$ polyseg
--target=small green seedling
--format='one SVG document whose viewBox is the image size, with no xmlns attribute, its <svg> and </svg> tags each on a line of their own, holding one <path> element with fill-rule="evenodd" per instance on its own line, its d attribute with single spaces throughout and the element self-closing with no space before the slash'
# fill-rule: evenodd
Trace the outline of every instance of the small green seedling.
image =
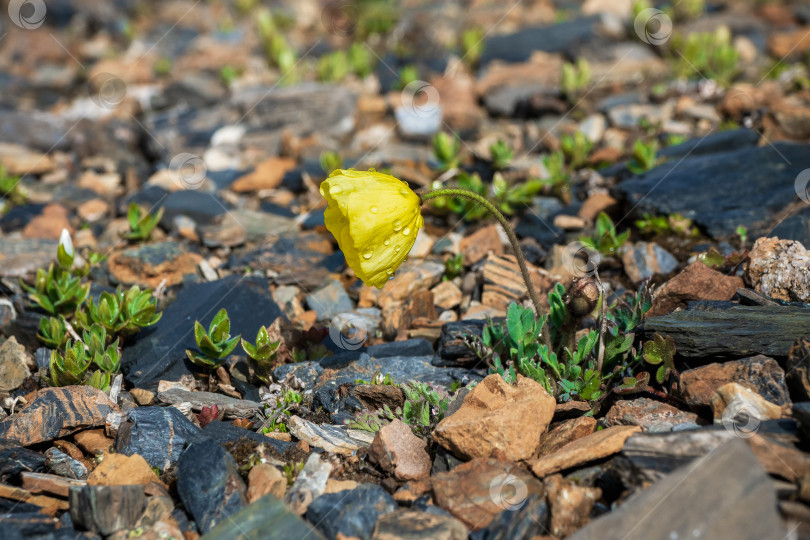
<svg viewBox="0 0 810 540">
<path fill-rule="evenodd" d="M 222 308 L 214 317 L 207 333 L 199 321 L 195 321 L 194 328 L 195 340 L 199 351 L 185 350 L 189 360 L 198 366 L 209 369 L 215 369 L 223 364 L 226 358 L 238 344 L 241 336 L 230 336 L 230 321 L 226 309 Z"/>
<path fill-rule="evenodd" d="M 595 234 L 593 237 L 584 237 L 580 238 L 581 244 L 596 250 L 601 254 L 605 256 L 614 256 L 629 238 L 629 230 L 617 235 L 615 224 L 605 212 L 600 212 L 596 219 Z"/>
<path fill-rule="evenodd" d="M 580 98 L 590 83 L 591 79 L 591 70 L 589 62 L 583 58 L 577 60 L 576 64 L 564 63 L 562 67 L 561 86 L 562 92 L 570 104 Z"/>
<path fill-rule="evenodd" d="M 663 384 L 671 373 L 675 370 L 674 357 L 676 350 L 674 341 L 671 336 L 664 337 L 656 333 L 653 337 L 653 340 L 645 342 L 643 346 L 643 358 L 648 364 L 659 366 L 656 372 L 656 380 L 659 384 Z"/>
<path fill-rule="evenodd" d="M 275 366 L 275 360 L 277 356 L 280 342 L 278 341 L 271 341 L 266 327 L 261 326 L 257 334 L 255 345 L 242 338 L 241 343 L 243 349 L 250 359 L 250 364 L 256 377 L 265 384 L 269 384 L 272 379 L 272 370 Z"/>
<path fill-rule="evenodd" d="M 130 231 L 124 235 L 128 240 L 143 241 L 148 240 L 153 230 L 158 225 L 163 215 L 164 209 L 162 206 L 154 215 L 148 212 L 143 213 L 140 206 L 133 202 L 129 206 L 127 216 L 130 228 Z"/>
<path fill-rule="evenodd" d="M 593 147 L 593 145 L 581 131 L 576 131 L 573 136 L 566 134 L 561 136 L 560 143 L 560 147 L 568 162 L 570 167 L 575 170 L 584 167 L 587 163 L 588 157 Z"/>
<path fill-rule="evenodd" d="M 343 159 L 338 152 L 330 151 L 323 151 L 320 156 L 320 165 L 325 174 L 329 175 L 335 170 L 343 168 Z"/>
<path fill-rule="evenodd" d="M 514 152 L 510 146 L 504 141 L 499 139 L 494 143 L 489 146 L 489 148 L 493 169 L 500 170 L 508 168 L 514 155 Z"/>
<path fill-rule="evenodd" d="M 29 286 L 20 279 L 21 286 L 28 293 L 28 297 L 31 302 L 51 314 L 63 314 L 72 312 L 83 304 L 89 294 L 90 284 L 82 284 L 80 276 L 75 274 L 71 271 L 75 254 L 71 238 L 67 230 L 63 229 L 57 249 L 57 265 L 51 264 L 47 272 L 43 268 L 38 269 L 34 286 Z"/>
<path fill-rule="evenodd" d="M 655 140 L 646 143 L 639 138 L 634 144 L 630 161 L 627 166 L 629 170 L 635 174 L 642 174 L 654 168 L 659 162 L 657 157 L 658 145 Z"/>
<path fill-rule="evenodd" d="M 437 132 L 432 139 L 433 152 L 436 159 L 439 162 L 441 170 L 448 170 L 458 167 L 460 163 L 460 140 L 456 136 L 448 134 L 444 132 Z"/>
</svg>

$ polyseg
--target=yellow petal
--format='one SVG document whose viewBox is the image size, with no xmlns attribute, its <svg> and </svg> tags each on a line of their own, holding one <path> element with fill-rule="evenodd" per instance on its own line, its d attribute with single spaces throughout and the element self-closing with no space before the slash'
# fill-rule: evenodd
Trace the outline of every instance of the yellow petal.
<svg viewBox="0 0 810 540">
<path fill-rule="evenodd" d="M 390 175 L 373 171 L 349 170 L 335 170 L 319 187 L 328 204 L 325 214 L 326 227 L 333 234 L 345 256 L 348 265 L 365 284 L 381 288 L 406 258 L 415 241 L 417 232 L 424 225 L 420 210 L 420 199 L 405 183 Z"/>
</svg>

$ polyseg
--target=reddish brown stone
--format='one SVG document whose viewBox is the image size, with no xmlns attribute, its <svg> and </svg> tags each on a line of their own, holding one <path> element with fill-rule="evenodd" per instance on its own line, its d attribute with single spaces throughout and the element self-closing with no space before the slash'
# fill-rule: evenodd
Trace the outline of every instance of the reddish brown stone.
<svg viewBox="0 0 810 540">
<path fill-rule="evenodd" d="M 767 43 L 768 48 L 771 55 L 777 58 L 784 59 L 789 56 L 798 57 L 810 50 L 810 26 L 787 32 L 774 33 L 770 36 Z"/>
<path fill-rule="evenodd" d="M 551 474 L 596 460 L 607 457 L 620 451 L 627 438 L 642 430 L 637 426 L 613 426 L 593 433 L 570 443 L 552 453 L 531 462 L 532 471 L 537 476 L 541 478 Z"/>
<path fill-rule="evenodd" d="M 232 190 L 238 192 L 250 192 L 277 188 L 285 174 L 296 166 L 296 161 L 290 158 L 272 157 L 259 163 L 256 167 L 254 171 L 237 179 L 231 186 Z"/>
<path fill-rule="evenodd" d="M 105 429 L 96 429 L 83 431 L 75 434 L 74 439 L 79 447 L 88 454 L 92 455 L 96 455 L 106 451 L 112 446 L 113 440 L 105 435 Z"/>
<path fill-rule="evenodd" d="M 697 414 L 681 410 L 671 405 L 648 398 L 643 397 L 631 400 L 619 400 L 609 410 L 605 418 L 607 425 L 636 425 L 646 432 L 660 432 L 671 431 L 674 427 L 686 424 L 694 427 L 699 419 Z"/>
<path fill-rule="evenodd" d="M 581 417 L 569 419 L 554 425 L 545 436 L 542 437 L 540 445 L 536 455 L 540 457 L 550 454 L 569 443 L 593 433 L 596 427 L 596 420 L 592 417 L 581 416 Z"/>
<path fill-rule="evenodd" d="M 540 442 L 540 437 L 547 429 L 554 412 L 555 401 L 540 384 L 530 378 L 519 377 L 515 386 L 506 383 L 500 375 L 492 374 L 482 381 L 465 397 L 461 406 L 456 412 L 442 420 L 433 431 L 434 440 L 460 458 L 469 459 L 490 456 L 495 449 L 501 449 L 511 461 L 531 458 Z"/>
<path fill-rule="evenodd" d="M 690 407 L 710 407 L 716 390 L 730 382 L 735 382 L 761 395 L 766 399 L 780 406 L 789 406 L 790 400 L 785 381 L 785 372 L 774 359 L 761 355 L 749 358 L 721 363 L 714 363 L 682 372 L 680 376 L 679 386 L 682 397 Z"/>
<path fill-rule="evenodd" d="M 470 265 L 475 263 L 487 256 L 490 252 L 499 255 L 503 252 L 503 243 L 498 232 L 497 226 L 493 224 L 482 228 L 470 235 L 463 238 L 460 242 L 460 247 L 463 258 L 464 264 Z"/>
<path fill-rule="evenodd" d="M 556 538 L 563 538 L 570 535 L 590 521 L 590 514 L 595 502 L 602 496 L 600 488 L 582 487 L 570 480 L 565 479 L 558 474 L 545 479 L 544 483 L 551 512 L 550 531 Z"/>
<path fill-rule="evenodd" d="M 248 476 L 248 484 L 247 497 L 248 503 L 252 503 L 264 496 L 268 494 L 272 494 L 277 498 L 282 499 L 285 493 L 287 486 L 287 480 L 283 473 L 273 466 L 266 463 L 260 463 L 252 467 Z"/>
<path fill-rule="evenodd" d="M 728 276 L 712 269 L 700 262 L 695 262 L 664 284 L 657 292 L 654 299 L 652 308 L 647 316 L 654 316 L 667 314 L 679 307 L 685 307 L 688 301 L 705 300 L 730 300 L 739 288 L 744 286 L 742 278 L 735 276 Z"/>
<path fill-rule="evenodd" d="M 448 472 L 437 474 L 431 478 L 436 504 L 447 511 L 462 522 L 473 531 L 486 527 L 494 517 L 509 508 L 519 505 L 531 495 L 542 495 L 544 491 L 541 483 L 523 468 L 514 463 L 480 458 L 460 465 Z"/>
<path fill-rule="evenodd" d="M 27 224 L 23 230 L 23 237 L 28 238 L 35 238 L 59 240 L 62 229 L 72 230 L 68 217 L 68 211 L 65 207 L 58 204 L 49 204 L 43 210 L 41 215 L 35 217 Z"/>
<path fill-rule="evenodd" d="M 146 485 L 159 479 L 143 457 L 138 454 L 129 455 L 110 453 L 105 455 L 102 461 L 91 473 L 87 479 L 87 485 L 103 485 L 107 486 L 118 485 Z"/>
<path fill-rule="evenodd" d="M 412 429 L 399 420 L 395 419 L 377 432 L 369 449 L 369 457 L 385 471 L 391 473 L 399 480 L 418 480 L 429 476 L 432 463 L 426 449 L 426 442 L 413 434 Z"/>
</svg>

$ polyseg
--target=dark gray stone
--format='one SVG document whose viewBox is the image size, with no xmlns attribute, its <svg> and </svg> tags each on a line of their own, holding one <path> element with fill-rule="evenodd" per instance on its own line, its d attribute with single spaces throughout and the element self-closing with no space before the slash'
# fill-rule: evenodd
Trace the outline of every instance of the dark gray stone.
<svg viewBox="0 0 810 540">
<path fill-rule="evenodd" d="M 538 536 L 549 535 L 548 524 L 550 516 L 550 511 L 545 498 L 531 495 L 516 508 L 505 510 L 492 520 L 487 527 L 469 535 L 471 540 L 530 540 Z"/>
<path fill-rule="evenodd" d="M 270 270 L 275 274 L 273 281 L 278 284 L 285 285 L 292 284 L 310 290 L 321 286 L 334 273 L 340 272 L 345 266 L 345 258 L 340 250 L 330 254 L 323 254 L 322 246 L 324 238 L 320 233 L 292 231 L 281 234 L 269 243 L 250 251 L 238 258 L 234 256 L 229 262 L 230 269 L 238 272 L 248 268 L 265 272 Z"/>
<path fill-rule="evenodd" d="M 331 319 L 338 314 L 351 311 L 354 307 L 352 302 L 340 281 L 333 279 L 326 285 L 308 294 L 306 300 L 310 308 L 317 312 L 318 320 L 326 321 Z"/>
<path fill-rule="evenodd" d="M 810 152 L 808 146 L 786 143 L 777 143 L 769 146 L 742 148 L 726 152 L 703 155 L 690 155 L 684 158 L 671 160 L 640 176 L 621 182 L 615 189 L 616 194 L 633 205 L 637 213 L 668 214 L 677 212 L 691 219 L 714 237 L 731 237 L 739 225 L 745 225 L 753 238 L 769 232 L 778 213 L 797 199 L 793 183 L 799 173 L 810 166 Z"/>
<path fill-rule="evenodd" d="M 550 53 L 561 52 L 569 53 L 575 58 L 577 48 L 587 43 L 599 39 L 596 30 L 599 17 L 588 17 L 544 27 L 535 27 L 527 28 L 511 34 L 491 36 L 486 40 L 480 62 L 484 66 L 495 59 L 507 62 L 524 62 L 530 59 L 532 51 L 542 51 Z"/>
<path fill-rule="evenodd" d="M 46 466 L 52 473 L 66 478 L 78 480 L 83 480 L 87 478 L 89 472 L 84 464 L 61 451 L 55 447 L 51 447 L 45 452 L 46 460 Z"/>
<path fill-rule="evenodd" d="M 378 344 L 351 351 L 347 351 L 336 346 L 328 337 L 324 342 L 326 346 L 338 353 L 319 360 L 320 365 L 325 369 L 340 369 L 346 367 L 360 358 L 363 353 L 375 358 L 382 358 L 398 356 L 428 356 L 433 354 L 433 347 L 429 341 L 419 338 Z"/>
<path fill-rule="evenodd" d="M 622 538 L 626 540 L 637 540 L 655 538 L 733 538 L 743 540 L 783 540 L 786 535 L 777 507 L 773 483 L 745 442 L 738 438 L 734 438 L 713 451 L 676 471 L 622 503 L 617 509 L 594 520 L 569 538 L 573 540 L 592 540 L 608 538 Z"/>
<path fill-rule="evenodd" d="M 132 386 L 154 390 L 160 380 L 178 380 L 183 375 L 198 369 L 187 360 L 185 349 L 197 349 L 193 334 L 193 321 L 198 318 L 206 329 L 214 315 L 223 307 L 227 309 L 233 330 L 247 336 L 255 336 L 260 326 L 269 324 L 283 314 L 272 298 L 264 279 L 259 278 L 247 278 L 234 275 L 212 282 L 186 285 L 179 292 L 175 301 L 165 310 L 159 324 L 144 330 L 137 335 L 133 344 L 124 350 L 121 369 Z"/>
<path fill-rule="evenodd" d="M 794 341 L 806 335 L 810 324 L 810 309 L 793 306 L 744 306 L 729 302 L 708 302 L 690 302 L 685 310 L 677 311 L 664 316 L 647 318 L 644 322 L 644 333 L 648 337 L 656 333 L 670 335 L 675 342 L 677 355 L 690 358 L 725 359 L 749 357 L 760 354 L 772 357 L 785 358 Z"/>
<path fill-rule="evenodd" d="M 316 407 L 321 406 L 332 415 L 332 422 L 341 423 L 349 417 L 353 412 L 362 408 L 360 401 L 350 395 L 342 398 L 338 398 L 338 388 L 346 383 L 354 384 L 357 379 L 369 380 L 378 372 L 382 375 L 389 374 L 396 384 L 412 381 L 427 382 L 444 387 L 448 391 L 455 380 L 479 379 L 483 378 L 481 373 L 461 368 L 441 368 L 431 365 L 432 356 L 401 356 L 377 358 L 364 354 L 357 360 L 345 368 L 321 374 L 313 390 L 313 402 Z"/>
<path fill-rule="evenodd" d="M 161 225 L 167 229 L 171 229 L 172 220 L 177 216 L 184 215 L 189 217 L 199 224 L 212 224 L 216 218 L 226 213 L 228 209 L 224 202 L 215 195 L 195 190 L 178 190 L 167 195 L 159 205 L 164 208 L 164 213 L 161 219 Z"/>
<path fill-rule="evenodd" d="M 810 206 L 805 206 L 799 211 L 788 217 L 776 225 L 768 234 L 769 237 L 774 237 L 798 241 L 805 247 L 810 247 Z"/>
<path fill-rule="evenodd" d="M 371 537 L 378 519 L 383 515 L 397 509 L 397 504 L 391 495 L 378 485 L 364 484 L 352 490 L 322 495 L 314 500 L 309 506 L 306 513 L 307 520 L 314 524 L 329 540 L 334 540 L 340 534 L 346 537 L 355 537 L 367 540 Z"/>
<path fill-rule="evenodd" d="M 324 538 L 317 530 L 299 517 L 289 512 L 281 501 L 272 495 L 266 495 L 223 521 L 208 532 L 205 540 L 285 540 L 295 538 L 318 540 Z"/>
<path fill-rule="evenodd" d="M 45 456 L 37 452 L 19 446 L 17 442 L 4 439 L 0 441 L 0 481 L 7 484 L 20 484 L 20 474 L 23 472 L 45 472 Z"/>
<path fill-rule="evenodd" d="M 177 462 L 186 446 L 202 439 L 201 431 L 177 409 L 173 407 L 144 406 L 135 408 L 129 411 L 127 420 L 121 424 L 115 442 L 116 452 L 128 455 L 139 454 L 152 466 L 164 471 Z"/>
<path fill-rule="evenodd" d="M 177 491 L 185 507 L 193 517 L 200 533 L 205 534 L 219 523 L 238 512 L 247 505 L 245 495 L 246 487 L 239 473 L 237 463 L 230 454 L 213 441 L 207 440 L 193 443 L 187 447 L 180 457 L 176 471 L 177 477 Z"/>
<path fill-rule="evenodd" d="M 69 491 L 70 509 L 71 520 L 82 528 L 107 536 L 121 530 L 133 527 L 144 509 L 146 502 L 143 485 L 89 486 L 72 486 Z"/>
<path fill-rule="evenodd" d="M 276 368 L 273 372 L 275 380 L 284 380 L 290 374 L 302 381 L 304 385 L 304 391 L 308 391 L 312 389 L 324 369 L 317 361 L 305 361 L 291 364 L 284 364 Z"/>
<path fill-rule="evenodd" d="M 284 452 L 295 447 L 295 443 L 274 439 L 257 432 L 237 426 L 231 423 L 214 420 L 204 427 L 201 435 L 221 445 L 230 442 L 234 442 L 239 440 L 245 438 L 270 446 L 280 453 Z"/>
</svg>

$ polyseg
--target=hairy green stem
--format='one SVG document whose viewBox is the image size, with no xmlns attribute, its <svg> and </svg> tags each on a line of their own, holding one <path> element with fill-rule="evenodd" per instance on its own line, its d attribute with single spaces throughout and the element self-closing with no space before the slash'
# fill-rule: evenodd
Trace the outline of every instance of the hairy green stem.
<svg viewBox="0 0 810 540">
<path fill-rule="evenodd" d="M 489 213 L 493 215 L 503 228 L 514 251 L 525 284 L 538 316 L 542 315 L 542 311 L 539 298 L 530 277 L 525 258 L 513 229 L 506 218 L 493 203 L 483 196 L 470 190 L 457 188 L 442 188 L 419 194 L 421 202 L 438 197 L 459 197 L 471 200 L 485 208 Z M 551 341 L 548 329 L 547 316 L 541 332 L 543 341 L 551 352 Z"/>
</svg>

